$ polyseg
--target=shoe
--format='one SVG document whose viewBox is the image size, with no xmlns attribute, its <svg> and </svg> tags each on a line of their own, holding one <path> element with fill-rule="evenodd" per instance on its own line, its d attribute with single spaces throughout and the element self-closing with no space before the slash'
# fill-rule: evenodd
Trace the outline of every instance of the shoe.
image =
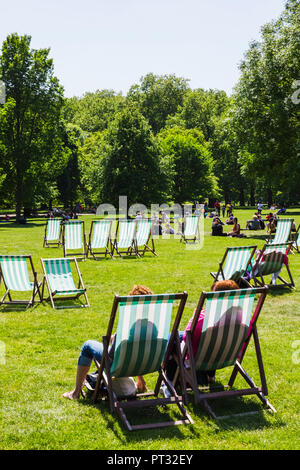
<svg viewBox="0 0 300 470">
<path fill-rule="evenodd" d="M 160 389 L 160 393 L 166 398 L 171 398 L 171 394 L 166 385 L 162 385 Z"/>
</svg>

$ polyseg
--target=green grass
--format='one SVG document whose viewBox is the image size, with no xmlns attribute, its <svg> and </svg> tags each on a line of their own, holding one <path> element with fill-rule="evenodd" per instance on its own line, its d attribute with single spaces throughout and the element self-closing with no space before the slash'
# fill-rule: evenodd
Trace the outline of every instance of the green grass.
<svg viewBox="0 0 300 470">
<path fill-rule="evenodd" d="M 241 398 L 216 404 L 218 410 L 227 414 L 232 407 L 238 411 L 257 410 L 258 414 L 215 422 L 199 407 L 195 407 L 191 396 L 188 409 L 194 420 L 194 425 L 130 433 L 125 431 L 117 415 L 111 415 L 107 404 L 94 405 L 89 399 L 72 402 L 61 397 L 62 393 L 72 389 L 74 385 L 77 360 L 81 345 L 87 339 L 101 340 L 106 331 L 114 294 L 126 295 L 133 284 L 146 284 L 156 293 L 188 291 L 188 298 L 181 325 L 182 330 L 191 316 L 202 290 L 209 290 L 213 281 L 209 271 L 215 271 L 227 246 L 257 244 L 260 249 L 264 245 L 265 232 L 246 232 L 247 239 L 238 239 L 210 237 L 211 219 L 205 219 L 205 241 L 202 250 L 188 250 L 176 239 L 156 241 L 157 258 L 148 253 L 143 259 L 88 260 L 79 264 L 92 307 L 83 309 L 54 310 L 45 302 L 27 310 L 1 307 L 0 312 L 0 339 L 5 345 L 5 363 L 0 365 L 0 418 L 1 424 L 0 449 L 148 449 L 152 450 L 241 449 L 299 449 L 299 363 L 295 343 L 299 338 L 299 316 L 300 254 L 290 255 L 290 266 L 296 285 L 296 290 L 282 289 L 268 295 L 258 323 L 258 328 L 269 392 L 269 399 L 278 412 L 273 415 L 263 410 L 258 398 Z M 62 249 L 43 247 L 45 219 L 30 219 L 27 225 L 18 227 L 14 224 L 0 224 L 1 242 L 1 254 L 31 254 L 40 280 L 42 276 L 40 258 L 62 256 Z M 245 360 L 245 367 L 253 378 L 258 381 L 257 366 L 252 342 Z M 235 211 L 243 227 L 253 212 L 248 210 Z M 141 418 L 150 421 L 155 413 L 158 417 L 163 411 L 146 410 Z M 88 234 L 93 216 L 83 216 Z M 146 377 L 148 386 L 154 387 L 155 374 Z M 300 210 L 292 210 L 290 214 L 300 223 Z M 216 378 L 228 377 L 228 373 L 221 371 Z"/>
</svg>

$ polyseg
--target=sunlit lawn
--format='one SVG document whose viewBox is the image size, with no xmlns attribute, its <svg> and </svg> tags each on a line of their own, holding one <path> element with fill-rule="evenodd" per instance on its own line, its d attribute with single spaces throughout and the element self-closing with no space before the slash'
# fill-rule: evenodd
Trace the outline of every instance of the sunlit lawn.
<svg viewBox="0 0 300 470">
<path fill-rule="evenodd" d="M 269 392 L 269 399 L 278 412 L 274 416 L 262 410 L 261 404 L 256 397 L 225 401 L 216 407 L 223 412 L 231 411 L 232 405 L 236 411 L 256 410 L 257 414 L 215 422 L 200 407 L 196 408 L 191 397 L 188 409 L 194 420 L 194 425 L 130 433 L 125 431 L 117 415 L 111 415 L 107 404 L 93 404 L 89 399 L 72 402 L 61 397 L 62 393 L 71 389 L 74 385 L 77 359 L 82 343 L 89 338 L 101 340 L 106 331 L 114 294 L 126 295 L 133 284 L 146 284 L 156 293 L 188 291 L 188 298 L 181 325 L 182 330 L 191 316 L 202 290 L 209 290 L 213 281 L 209 272 L 216 270 L 227 246 L 254 244 L 262 248 L 266 232 L 246 232 L 247 239 L 236 239 L 210 236 L 211 219 L 205 219 L 205 243 L 201 250 L 189 250 L 176 239 L 156 241 L 157 258 L 148 253 L 143 259 L 119 258 L 95 261 L 91 259 L 79 264 L 90 302 L 91 308 L 54 310 L 45 302 L 27 310 L 1 307 L 0 312 L 0 340 L 5 344 L 5 362 L 0 364 L 0 378 L 1 422 L 0 449 L 240 449 L 299 449 L 299 350 L 300 278 L 300 254 L 290 255 L 290 268 L 296 284 L 296 290 L 282 289 L 268 295 L 259 321 L 258 328 Z M 42 276 L 40 258 L 62 256 L 62 249 L 43 247 L 45 219 L 30 219 L 27 225 L 18 227 L 12 223 L 0 223 L 1 254 L 31 254 L 40 280 Z M 246 369 L 258 381 L 257 366 L 252 343 L 245 364 Z M 235 212 L 244 228 L 253 211 L 244 210 Z M 141 416 L 146 421 L 162 411 L 146 410 Z M 300 208 L 286 214 L 295 218 L 298 226 L 300 220 Z M 147 383 L 150 388 L 155 384 L 155 375 L 147 376 Z M 85 215 L 87 235 L 93 217 Z M 217 377 L 229 377 L 223 370 Z"/>
</svg>

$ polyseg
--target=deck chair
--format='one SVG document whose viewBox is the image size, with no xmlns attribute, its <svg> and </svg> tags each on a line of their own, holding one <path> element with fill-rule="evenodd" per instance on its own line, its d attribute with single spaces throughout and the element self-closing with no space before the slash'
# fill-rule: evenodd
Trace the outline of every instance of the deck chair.
<svg viewBox="0 0 300 470">
<path fill-rule="evenodd" d="M 300 225 L 299 225 L 295 234 L 294 233 L 294 238 L 292 246 L 292 250 L 297 252 L 300 253 Z"/>
<path fill-rule="evenodd" d="M 199 220 L 199 216 L 195 216 L 189 215 L 191 216 L 185 216 L 184 221 L 183 233 L 180 239 L 180 242 L 184 241 L 186 243 L 195 243 L 196 241 L 200 242 Z"/>
<path fill-rule="evenodd" d="M 49 218 L 46 225 L 45 229 L 44 242 L 43 247 L 47 246 L 48 247 L 52 245 L 59 246 L 61 243 L 61 223 L 62 219 L 60 218 Z"/>
<path fill-rule="evenodd" d="M 266 398 L 268 392 L 256 324 L 267 293 L 267 288 L 237 290 L 202 293 L 194 315 L 190 330 L 187 331 L 186 341 L 183 349 L 182 356 L 185 362 L 185 384 L 192 390 L 196 404 L 202 403 L 207 412 L 215 419 L 226 418 L 230 416 L 218 416 L 207 401 L 221 398 L 249 395 L 256 395 L 269 410 L 276 411 Z M 234 366 L 227 386 L 219 386 L 212 384 L 208 387 L 198 387 L 196 372 L 222 369 L 232 366 Z M 242 366 L 242 361 L 245 355 L 249 342 L 253 336 L 261 385 L 257 386 L 246 372 Z M 193 352 L 193 336 L 200 313 L 205 305 L 205 314 L 200 338 Z M 238 373 L 242 376 L 248 386 L 244 388 L 233 388 Z M 255 299 L 256 295 L 260 296 L 255 306 Z M 250 413 L 238 413 L 239 416 Z M 187 388 L 183 394 L 186 396 Z"/>
<path fill-rule="evenodd" d="M 112 243 L 113 247 L 112 254 L 115 250 L 120 257 L 124 254 L 129 256 L 134 255 L 140 256 L 137 249 L 136 240 L 136 220 L 125 220 L 118 220 L 115 237 L 113 244 Z"/>
<path fill-rule="evenodd" d="M 108 254 L 113 257 L 112 253 L 111 244 L 111 237 L 110 239 L 112 221 L 104 219 L 102 220 L 93 220 L 91 225 L 87 250 L 87 255 L 89 251 L 94 259 L 98 259 L 96 255 L 105 255 L 105 258 Z"/>
<path fill-rule="evenodd" d="M 157 255 L 155 251 L 154 242 L 152 235 L 152 221 L 148 219 L 141 219 L 137 221 L 136 240 L 136 245 L 137 251 L 140 256 L 144 255 L 146 251 L 148 251 L 152 252 L 156 257 Z M 149 246 L 150 238 L 151 240 L 152 248 Z"/>
<path fill-rule="evenodd" d="M 212 286 L 218 281 L 225 280 L 234 280 L 237 284 L 244 283 L 251 287 L 249 283 L 243 277 L 251 263 L 257 246 L 246 246 L 244 247 L 228 247 L 226 250 L 222 260 L 219 264 L 218 272 L 212 272 L 210 273 L 214 279 L 214 282 Z"/>
<path fill-rule="evenodd" d="M 255 286 L 261 286 L 268 285 L 268 287 L 283 287 L 285 286 L 294 288 L 295 286 L 289 266 L 284 264 L 284 260 L 285 254 L 288 254 L 291 248 L 291 243 L 285 243 L 281 244 L 265 244 L 258 258 L 252 267 L 252 273 L 251 275 L 254 282 Z M 283 277 L 278 274 L 285 265 L 285 267 L 289 277 L 289 281 L 286 281 Z M 265 277 L 270 275 L 272 276 L 272 282 L 268 284 L 265 280 Z M 277 278 L 282 282 L 280 284 L 276 284 Z"/>
<path fill-rule="evenodd" d="M 1 300 L 0 305 L 25 304 L 27 308 L 33 305 L 37 294 L 40 298 L 39 302 L 42 301 L 40 290 L 41 282 L 39 283 L 37 279 L 37 274 L 34 269 L 32 259 L 30 255 L 2 255 L 0 258 L 0 284 L 3 279 L 3 281 L 6 291 Z M 30 291 L 32 294 L 30 300 L 12 300 L 11 291 L 23 292 Z M 29 264 L 33 277 L 33 281 L 29 281 L 29 275 L 28 264 Z M 4 300 L 8 296 L 9 302 Z"/>
<path fill-rule="evenodd" d="M 46 285 L 50 296 L 45 300 L 50 300 L 53 308 L 66 308 L 89 307 L 89 302 L 79 269 L 76 258 L 54 258 L 52 259 L 41 259 L 44 274 L 42 290 L 42 297 L 44 300 L 44 289 Z M 75 304 L 69 305 L 57 306 L 54 301 L 55 300 L 65 301 L 70 299 L 74 300 L 78 299 L 82 294 L 85 298 L 85 304 L 73 305 Z M 76 288 L 71 267 L 71 262 L 73 262 L 75 266 L 78 278 L 78 287 Z"/>
<path fill-rule="evenodd" d="M 94 402 L 101 394 L 103 399 L 108 398 L 111 412 L 117 412 L 128 431 L 169 426 L 193 422 L 184 407 L 181 399 L 167 378 L 164 371 L 171 349 L 170 345 L 175 344 L 179 361 L 180 373 L 183 378 L 183 370 L 180 352 L 178 328 L 186 300 L 186 292 L 178 294 L 170 294 L 115 297 L 107 332 L 103 339 L 104 352 L 100 364 L 95 360 L 99 373 L 93 397 Z M 112 385 L 112 377 L 119 378 L 146 374 L 155 372 L 159 374 L 154 391 L 137 394 L 134 399 L 124 401 L 115 395 Z M 160 405 L 177 405 L 181 415 L 182 419 L 134 425 L 130 423 L 126 415 L 126 410 Z M 119 314 L 113 361 L 109 359 L 108 348 L 118 308 Z M 176 300 L 180 301 L 169 341 L 169 335 L 173 305 Z M 162 382 L 166 385 L 172 398 L 162 398 L 158 397 Z"/>
<path fill-rule="evenodd" d="M 63 252 L 64 257 L 71 256 L 79 256 L 85 260 L 86 256 L 86 243 L 84 225 L 84 221 L 80 221 L 76 220 L 77 221 L 68 221 L 64 223 L 63 228 L 63 234 L 62 238 Z"/>
<path fill-rule="evenodd" d="M 294 219 L 289 218 L 287 219 L 278 219 L 275 234 L 273 239 L 271 234 L 267 240 L 266 240 L 268 244 L 274 244 L 287 243 L 292 240 L 291 239 L 291 233 L 292 225 L 294 221 Z"/>
</svg>

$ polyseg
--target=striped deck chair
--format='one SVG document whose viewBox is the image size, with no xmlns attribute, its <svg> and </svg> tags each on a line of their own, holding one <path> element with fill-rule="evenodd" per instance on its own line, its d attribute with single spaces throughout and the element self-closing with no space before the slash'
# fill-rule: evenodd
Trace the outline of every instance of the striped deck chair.
<svg viewBox="0 0 300 470">
<path fill-rule="evenodd" d="M 136 242 L 136 220 L 129 220 L 118 220 L 115 237 L 113 244 L 113 252 L 116 251 L 119 256 L 122 256 L 122 254 L 129 255 L 135 255 L 140 256 L 137 249 Z"/>
<path fill-rule="evenodd" d="M 226 250 L 222 260 L 219 264 L 219 269 L 217 273 L 213 272 L 210 273 L 214 279 L 213 286 L 217 281 L 226 280 L 234 280 L 237 284 L 244 283 L 251 287 L 249 283 L 243 277 L 251 263 L 257 246 L 246 246 L 244 247 L 228 247 Z"/>
<path fill-rule="evenodd" d="M 167 426 L 193 422 L 184 407 L 181 398 L 177 394 L 174 388 L 167 378 L 164 369 L 170 354 L 171 345 L 175 344 L 179 362 L 181 376 L 183 377 L 183 366 L 181 358 L 178 332 L 178 328 L 186 300 L 186 292 L 178 294 L 144 295 L 119 297 L 115 296 L 107 333 L 103 338 L 103 344 L 104 350 L 102 360 L 100 364 L 95 360 L 99 372 L 96 386 L 93 397 L 95 402 L 100 394 L 103 399 L 108 398 L 111 412 L 117 412 L 127 430 L 136 430 Z M 112 377 L 119 378 L 140 375 L 144 375 L 155 372 L 159 374 L 154 391 L 138 394 L 131 401 L 125 401 L 115 395 L 112 386 Z M 126 415 L 125 410 L 130 409 L 143 408 L 148 406 L 171 405 L 177 405 L 183 419 L 141 424 L 131 424 Z M 118 309 L 119 313 L 114 352 L 113 361 L 109 360 L 108 347 Z M 158 398 L 161 383 L 166 383 L 172 398 Z M 169 341 L 170 328 L 173 305 L 176 300 L 180 301 Z"/>
<path fill-rule="evenodd" d="M 195 243 L 196 241 L 200 242 L 199 220 L 199 216 L 195 216 L 191 215 L 189 216 L 185 216 L 184 221 L 184 226 L 183 233 L 180 240 L 181 242 L 183 241 L 186 243 Z"/>
<path fill-rule="evenodd" d="M 295 233 L 293 238 L 294 238 L 292 246 L 292 250 L 297 252 L 300 253 L 300 224 L 297 229 L 296 233 Z"/>
<path fill-rule="evenodd" d="M 44 289 L 46 285 L 50 296 L 45 300 L 50 300 L 53 308 L 66 308 L 85 307 L 89 307 L 89 303 L 86 292 L 79 269 L 76 258 L 54 258 L 52 259 L 41 259 L 44 274 L 42 290 L 42 297 L 44 300 Z M 54 298 L 58 300 L 73 300 L 78 299 L 82 294 L 85 298 L 86 304 L 55 306 Z M 71 268 L 71 262 L 74 262 L 78 279 L 78 287 L 75 286 L 73 275 Z"/>
<path fill-rule="evenodd" d="M 156 256 L 153 237 L 152 236 L 152 227 L 153 225 L 151 220 L 147 219 L 141 219 L 137 221 L 136 240 L 136 245 L 137 251 L 139 255 L 143 256 L 146 251 L 150 251 L 151 252 Z M 149 243 L 149 242 L 151 238 L 152 248 L 150 248 Z"/>
<path fill-rule="evenodd" d="M 276 231 L 273 239 L 271 235 L 270 235 L 268 239 L 266 240 L 268 244 L 272 244 L 287 243 L 292 240 L 291 239 L 291 233 L 292 225 L 294 221 L 294 219 L 289 218 L 285 219 L 279 219 L 277 222 Z"/>
<path fill-rule="evenodd" d="M 182 352 L 185 363 L 185 383 L 189 384 L 194 394 L 195 404 L 202 403 L 211 416 L 215 419 L 224 418 L 229 416 L 217 416 L 207 400 L 232 396 L 257 395 L 264 405 L 270 410 L 275 411 L 266 398 L 268 393 L 262 358 L 257 331 L 256 323 L 267 293 L 267 288 L 257 288 L 249 289 L 202 293 L 194 315 L 191 327 L 187 332 L 186 342 Z M 230 366 L 234 366 L 227 386 L 218 387 L 214 384 L 204 388 L 197 385 L 196 371 L 219 370 Z M 257 386 L 246 372 L 242 366 L 242 362 L 250 340 L 253 335 L 261 384 Z M 205 304 L 205 314 L 200 338 L 193 350 L 193 337 L 198 318 Z M 233 388 L 235 380 L 239 373 L 249 386 L 245 388 Z M 258 300 L 255 306 L 255 296 L 259 294 Z M 249 413 L 238 413 L 241 415 Z"/>
<path fill-rule="evenodd" d="M 91 225 L 88 244 L 87 253 L 90 252 L 94 259 L 97 259 L 96 255 L 105 255 L 105 258 L 109 254 L 112 258 L 111 237 L 110 239 L 112 220 L 102 219 L 104 220 L 93 220 Z"/>
<path fill-rule="evenodd" d="M 61 223 L 62 219 L 60 218 L 49 218 L 46 225 L 45 229 L 44 242 L 43 246 L 45 247 L 45 246 L 49 247 L 50 245 L 54 245 L 59 246 L 61 243 Z"/>
<path fill-rule="evenodd" d="M 86 257 L 86 243 L 85 236 L 84 221 L 75 220 L 71 221 L 64 222 L 63 229 L 63 239 L 62 243 L 63 247 L 63 253 L 64 257 L 70 256 L 74 256 L 74 255 L 82 257 L 84 260 Z"/>
<path fill-rule="evenodd" d="M 42 299 L 40 289 L 41 283 L 38 282 L 36 273 L 34 269 L 33 263 L 30 255 L 0 255 L 0 284 L 3 279 L 3 281 L 6 291 L 1 300 L 0 305 L 21 304 L 19 305 L 26 304 L 27 308 L 33 305 L 35 301 L 35 297 L 38 293 L 41 303 Z M 30 291 L 33 293 L 29 300 L 12 300 L 11 291 L 23 292 Z M 33 281 L 29 281 L 29 274 L 28 265 L 29 263 L 33 277 Z M 8 296 L 9 301 L 5 301 L 6 296 Z"/>
<path fill-rule="evenodd" d="M 286 286 L 291 288 L 295 287 L 294 281 L 291 274 L 288 264 L 284 264 L 285 259 L 285 255 L 288 255 L 292 243 L 285 243 L 281 244 L 265 244 L 252 268 L 252 276 L 255 286 L 261 286 L 268 285 L 268 287 L 282 287 Z M 278 274 L 285 265 L 289 277 L 289 281 L 287 281 Z M 266 283 L 264 277 L 270 275 L 272 276 L 272 283 Z M 282 283 L 276 284 L 278 278 Z"/>
</svg>

